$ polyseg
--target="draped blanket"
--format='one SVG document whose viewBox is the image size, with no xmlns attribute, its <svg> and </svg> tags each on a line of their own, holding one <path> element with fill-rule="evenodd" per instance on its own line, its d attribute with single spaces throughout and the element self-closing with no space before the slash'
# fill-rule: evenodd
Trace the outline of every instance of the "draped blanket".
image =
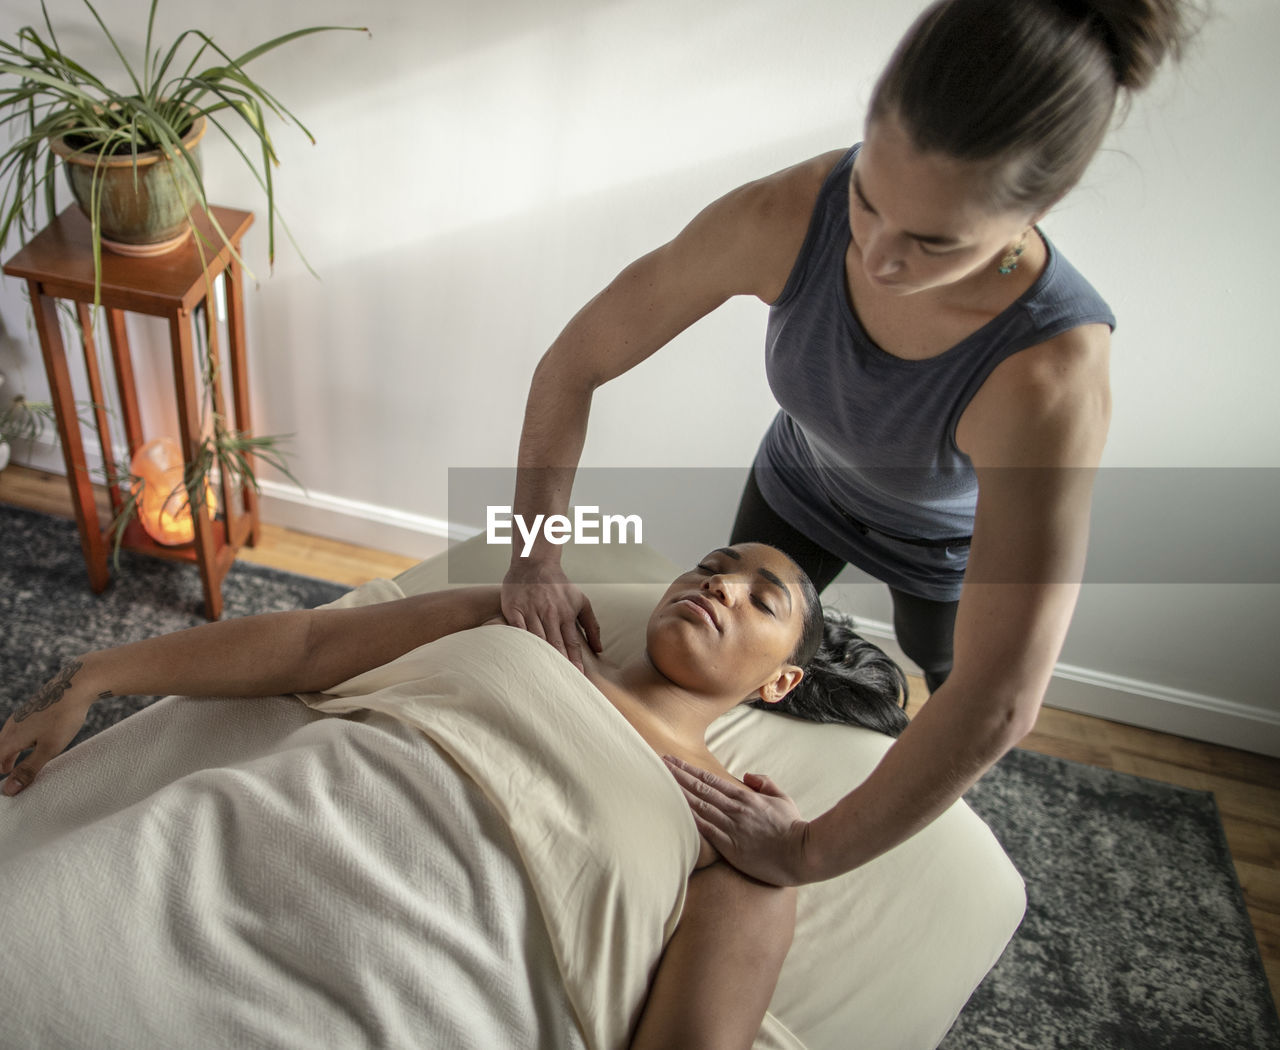
<svg viewBox="0 0 1280 1050">
<path fill-rule="evenodd" d="M 698 841 L 686 804 L 659 759 L 601 694 L 546 643 L 512 628 L 493 626 L 449 636 L 318 696 L 241 699 L 168 697 L 53 760 L 20 797 L 0 799 L 0 925 L 6 934 L 0 1046 L 118 1050 L 354 1047 L 612 1049 L 625 1047 L 664 944 L 678 920 Z M 958 802 L 924 832 L 853 873 L 800 890 L 796 936 L 754 1050 L 915 1050 L 936 1045 L 1018 925 L 1025 901 L 1020 877 L 982 822 Z M 891 742 L 867 730 L 815 725 L 741 707 L 714 724 L 707 742 L 729 769 L 768 771 L 810 815 L 822 812 L 870 773 Z M 334 603 L 355 606 L 403 596 L 397 584 L 376 580 Z M 641 595 L 644 613 L 613 615 L 639 646 L 652 596 Z"/>
<path fill-rule="evenodd" d="M 374 709 L 418 728 L 445 750 L 485 793 L 512 834 L 542 910 L 568 994 L 591 1047 L 620 1046 L 639 1015 L 656 960 L 677 923 L 687 881 L 698 853 L 698 837 L 682 795 L 657 755 L 594 686 L 548 644 L 526 632 L 508 626 L 490 626 L 447 636 L 308 700 L 318 710 L 334 714 Z"/>
<path fill-rule="evenodd" d="M 382 1046 L 614 1048 L 625 1044 L 663 945 L 676 924 L 698 841 L 684 802 L 661 762 L 599 692 L 544 642 L 509 627 L 488 627 L 443 638 L 320 697 L 255 699 L 167 698 L 54 760 L 23 796 L 0 800 L 0 921 L 6 934 L 6 963 L 0 970 L 5 1045 L 114 1048 Z"/>
</svg>

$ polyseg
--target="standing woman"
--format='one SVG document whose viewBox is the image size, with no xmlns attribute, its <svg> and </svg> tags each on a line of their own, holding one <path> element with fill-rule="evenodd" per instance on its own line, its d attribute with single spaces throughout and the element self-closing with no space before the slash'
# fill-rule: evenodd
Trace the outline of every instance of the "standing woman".
<svg viewBox="0 0 1280 1050">
<path fill-rule="evenodd" d="M 939 0 L 921 15 L 898 47 L 874 89 L 862 143 L 748 184 L 709 206 L 674 240 L 632 264 L 574 318 L 538 364 L 526 408 L 514 510 L 526 516 L 566 511 L 594 388 L 633 367 L 731 296 L 752 293 L 770 305 L 765 366 L 781 409 L 762 442 L 735 521 L 732 541 L 761 540 L 786 549 L 822 588 L 849 562 L 890 585 L 901 647 L 923 668 L 933 696 L 865 783 L 810 823 L 767 778 L 747 777 L 750 790 L 672 762 L 704 835 L 738 868 L 765 881 L 788 885 L 832 877 L 872 859 L 927 825 L 1032 728 L 1074 608 L 1085 555 L 1092 483 L 1109 422 L 1108 354 L 1113 317 L 1105 302 L 1039 231 L 1037 221 L 1079 181 L 1109 127 L 1119 98 L 1146 85 L 1165 55 L 1179 51 L 1188 27 L 1180 0 Z M 544 543 L 527 558 L 514 557 L 501 594 L 504 614 L 580 662 L 582 641 L 598 649 L 598 631 L 588 602 L 559 569 L 559 547 Z"/>
</svg>

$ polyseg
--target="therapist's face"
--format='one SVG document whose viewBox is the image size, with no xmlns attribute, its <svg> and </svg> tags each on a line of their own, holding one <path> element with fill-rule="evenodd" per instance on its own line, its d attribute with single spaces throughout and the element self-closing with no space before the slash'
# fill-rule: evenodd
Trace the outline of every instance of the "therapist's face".
<svg viewBox="0 0 1280 1050">
<path fill-rule="evenodd" d="M 985 166 L 939 154 L 918 151 L 894 118 L 887 117 L 870 124 L 852 170 L 848 189 L 851 244 L 848 263 L 855 286 L 864 282 L 880 294 L 899 296 L 974 280 L 997 281 L 998 260 L 1022 237 L 1036 217 L 1022 212 L 993 212 L 986 202 L 992 170 Z"/>
<path fill-rule="evenodd" d="M 731 695 L 736 701 L 754 695 L 764 687 L 764 699 L 769 700 L 779 674 L 795 667 L 788 662 L 798 646 L 806 611 L 796 566 L 785 554 L 769 546 L 751 543 L 716 549 L 671 584 L 650 617 L 646 641 L 650 661 L 664 676 L 694 693 L 716 696 Z"/>
</svg>

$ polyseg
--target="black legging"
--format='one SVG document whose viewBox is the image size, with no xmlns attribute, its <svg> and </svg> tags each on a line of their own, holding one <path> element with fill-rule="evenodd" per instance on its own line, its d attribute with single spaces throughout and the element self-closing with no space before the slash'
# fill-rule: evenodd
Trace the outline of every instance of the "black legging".
<svg viewBox="0 0 1280 1050">
<path fill-rule="evenodd" d="M 953 632 L 958 602 L 937 601 L 918 597 L 890 587 L 894 611 L 894 629 L 899 644 L 906 655 L 922 668 L 927 687 L 932 692 L 945 681 L 953 663 Z M 762 496 L 753 470 L 747 480 L 730 537 L 730 543 L 763 542 L 783 550 L 804 569 L 820 593 L 830 584 L 845 566 L 844 560 L 826 550 L 780 517 Z"/>
</svg>

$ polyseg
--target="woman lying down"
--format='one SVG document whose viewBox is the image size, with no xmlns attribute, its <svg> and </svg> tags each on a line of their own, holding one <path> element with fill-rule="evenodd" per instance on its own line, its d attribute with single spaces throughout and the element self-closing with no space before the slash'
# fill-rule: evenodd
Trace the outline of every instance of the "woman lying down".
<svg viewBox="0 0 1280 1050">
<path fill-rule="evenodd" d="M 644 654 L 617 667 L 587 652 L 586 679 L 653 751 L 729 777 L 704 742 L 710 722 L 747 698 L 804 717 L 861 724 L 895 734 L 904 726 L 901 672 L 880 652 L 838 624 L 825 624 L 820 602 L 807 577 L 780 551 L 757 543 L 716 550 L 671 584 L 649 617 Z M 278 613 L 211 624 L 73 659 L 0 728 L 0 767 L 7 797 L 30 790 L 46 764 L 72 741 L 95 699 L 136 694 L 241 697 L 328 692 L 443 638 L 480 627 L 498 631 L 491 645 L 550 647 L 501 623 L 498 587 L 472 587 L 359 607 Z M 758 1031 L 790 944 L 795 916 L 795 890 L 757 884 L 720 861 L 705 840 L 699 841 L 677 927 L 662 953 L 630 1037 L 630 1047 L 750 1047 Z M 72 777 L 75 767 L 67 760 L 45 777 Z M 40 791 L 6 806 L 38 805 Z M 556 671 L 581 677 L 560 657 Z"/>
</svg>

